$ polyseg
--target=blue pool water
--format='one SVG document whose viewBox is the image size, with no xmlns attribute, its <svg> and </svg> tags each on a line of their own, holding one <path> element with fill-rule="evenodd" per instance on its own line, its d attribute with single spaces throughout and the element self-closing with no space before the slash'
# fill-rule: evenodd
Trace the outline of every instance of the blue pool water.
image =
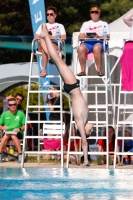
<svg viewBox="0 0 133 200">
<path fill-rule="evenodd" d="M 75 200 L 92 200 L 90 199 L 120 200 L 133 199 L 133 170 L 121 170 L 115 169 L 117 170 L 95 169 L 61 169 L 27 168 L 22 169 L 20 168 L 15 169 L 9 168 L 0 168 L 0 200 L 24 199 L 29 200 L 29 199 L 46 200 L 52 200 L 56 199 L 61 200 L 68 200 L 66 199 Z"/>
</svg>

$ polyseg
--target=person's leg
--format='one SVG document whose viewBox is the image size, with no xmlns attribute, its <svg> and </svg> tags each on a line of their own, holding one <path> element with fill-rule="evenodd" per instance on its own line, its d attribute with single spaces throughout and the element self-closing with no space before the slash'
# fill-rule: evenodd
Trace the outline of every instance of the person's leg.
<svg viewBox="0 0 133 200">
<path fill-rule="evenodd" d="M 44 23 L 43 25 L 43 37 L 45 37 L 45 40 L 49 54 L 56 64 L 56 66 L 57 66 L 60 73 L 63 78 L 65 83 L 70 84 L 76 83 L 76 81 L 77 83 L 76 78 L 73 73 L 65 63 L 60 57 L 57 53 L 57 52 L 54 47 L 49 37 L 49 36 L 46 25 Z"/>
<path fill-rule="evenodd" d="M 100 72 L 101 72 L 102 60 L 102 46 L 99 44 L 95 44 L 93 48 L 93 52 L 95 60 L 96 65 L 97 67 L 97 71 Z"/>
<path fill-rule="evenodd" d="M 23 153 L 22 152 L 20 142 L 16 136 L 17 135 L 11 135 L 11 137 L 17 149 L 19 154 Z"/>
<path fill-rule="evenodd" d="M 1 141 L 0 150 L 0 154 L 7 143 L 10 138 L 10 135 L 7 135 L 5 134 L 2 139 Z"/>
<path fill-rule="evenodd" d="M 48 52 L 47 47 L 44 40 L 42 39 L 41 38 L 38 42 L 38 49 L 42 54 L 43 67 L 42 71 L 40 75 L 42 77 L 48 75 L 46 73 L 46 69 L 47 63 L 50 58 Z"/>
<path fill-rule="evenodd" d="M 78 120 L 76 120 L 76 121 L 79 131 L 81 135 L 81 142 L 84 158 L 84 164 L 82 165 L 86 166 L 88 163 L 88 145 L 86 137 L 85 132 L 84 124 L 80 124 L 82 123 Z"/>
<path fill-rule="evenodd" d="M 78 57 L 81 68 L 81 72 L 85 73 L 83 74 L 86 75 L 86 54 L 89 52 L 87 47 L 83 44 L 81 44 L 78 48 Z"/>
<path fill-rule="evenodd" d="M 1 141 L 0 148 L 0 163 L 2 163 L 2 154 L 1 154 L 5 145 L 5 143 L 6 145 L 10 137 L 10 135 L 7 135 L 5 134 L 2 139 Z"/>
</svg>

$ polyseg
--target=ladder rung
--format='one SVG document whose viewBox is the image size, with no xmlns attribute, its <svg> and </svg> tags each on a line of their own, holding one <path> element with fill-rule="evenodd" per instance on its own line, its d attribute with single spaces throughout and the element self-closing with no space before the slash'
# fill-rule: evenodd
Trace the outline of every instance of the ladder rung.
<svg viewBox="0 0 133 200">
<path fill-rule="evenodd" d="M 97 91 L 94 90 L 92 91 L 87 90 L 87 91 L 82 90 L 82 93 L 89 93 L 87 94 L 91 93 L 92 95 L 92 93 L 96 94 L 97 93 L 102 94 L 102 93 L 106 94 L 106 91 L 101 91 L 103 90 L 99 91 L 101 90 Z"/>
<path fill-rule="evenodd" d="M 57 106 L 53 105 L 55 106 L 50 106 L 40 105 L 34 106 L 36 105 L 29 105 L 28 108 L 53 108 L 51 107 L 56 108 L 61 108 L 61 106 Z"/>
<path fill-rule="evenodd" d="M 61 151 L 24 151 L 25 154 L 56 154 L 54 153 L 58 154 L 61 154 Z"/>
<path fill-rule="evenodd" d="M 133 94 L 133 91 L 120 91 L 120 94 Z"/>
<path fill-rule="evenodd" d="M 133 109 L 133 104 L 128 105 L 130 104 L 126 105 L 121 105 L 123 104 L 119 105 L 119 109 L 124 109 L 122 108 L 127 109 Z"/>
<path fill-rule="evenodd" d="M 108 153 L 106 152 L 99 152 L 93 151 L 95 152 L 88 152 L 88 154 L 93 155 L 108 155 Z M 72 154 L 83 154 L 83 152 L 81 152 L 75 151 L 77 152 L 73 151 L 70 151 L 67 153 Z"/>
<path fill-rule="evenodd" d="M 86 76 L 82 77 L 76 76 L 77 79 L 81 79 L 90 78 L 94 78 L 101 79 L 106 77 L 104 76 L 100 77 L 95 75 L 93 76 Z"/>
<path fill-rule="evenodd" d="M 121 124 L 119 125 L 123 124 L 127 125 L 128 124 L 133 124 L 133 121 L 118 121 L 117 125 L 118 123 L 118 125 Z"/>
<path fill-rule="evenodd" d="M 130 140 L 133 139 L 133 137 L 123 137 L 125 136 L 121 137 L 123 136 L 119 136 L 115 138 L 118 140 L 124 140 L 122 139 L 126 140 Z"/>
<path fill-rule="evenodd" d="M 60 79 L 60 75 L 47 75 L 48 78 L 52 78 L 59 77 Z M 31 75 L 30 78 L 40 78 L 41 79 L 39 75 Z"/>
<path fill-rule="evenodd" d="M 55 137 L 53 138 L 59 138 L 59 139 L 63 137 L 61 136 L 56 136 L 52 135 L 54 136 L 25 136 L 25 138 L 34 139 L 40 139 L 51 138 Z M 63 131 L 63 130 L 62 129 L 62 131 Z M 63 135 L 63 134 L 62 133 L 62 135 Z"/>
</svg>

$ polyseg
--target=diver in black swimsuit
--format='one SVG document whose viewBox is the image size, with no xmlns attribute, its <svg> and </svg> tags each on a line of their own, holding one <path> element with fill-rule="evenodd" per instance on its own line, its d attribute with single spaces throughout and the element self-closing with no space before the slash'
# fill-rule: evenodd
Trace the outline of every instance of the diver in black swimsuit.
<svg viewBox="0 0 133 200">
<path fill-rule="evenodd" d="M 54 49 L 50 39 L 49 36 L 47 28 L 45 24 L 43 24 L 42 27 L 42 32 L 41 37 L 44 38 L 44 43 L 46 43 L 50 57 L 53 59 L 64 81 L 64 88 L 66 92 L 70 94 L 72 102 L 72 108 L 74 116 L 74 118 L 78 128 L 81 135 L 82 146 L 84 157 L 84 162 L 83 166 L 86 167 L 90 166 L 89 165 L 88 160 L 88 146 L 86 138 L 86 135 L 89 135 L 90 131 L 93 127 L 93 125 L 88 123 L 88 118 L 89 110 L 84 98 L 80 90 L 79 85 L 79 80 L 77 80 L 73 73 L 61 58 L 60 58 L 55 49 Z"/>
</svg>

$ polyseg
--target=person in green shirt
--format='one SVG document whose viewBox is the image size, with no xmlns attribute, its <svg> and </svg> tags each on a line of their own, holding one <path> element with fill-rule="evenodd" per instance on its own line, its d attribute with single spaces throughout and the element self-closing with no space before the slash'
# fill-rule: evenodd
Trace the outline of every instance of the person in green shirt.
<svg viewBox="0 0 133 200">
<path fill-rule="evenodd" d="M 15 98 L 12 98 L 8 99 L 8 109 L 10 109 L 6 111 L 1 115 L 0 122 L 0 130 L 4 131 L 5 133 L 1 141 L 0 150 L 0 163 L 2 162 L 2 158 L 1 153 L 3 148 L 6 143 L 7 145 L 8 140 L 11 138 L 13 141 L 18 150 L 19 156 L 18 155 L 18 160 L 19 164 L 21 162 L 22 154 L 21 146 L 19 140 L 17 136 L 18 133 L 22 132 L 22 135 L 25 128 L 25 116 L 23 112 L 19 110 L 17 110 L 17 103 Z M 10 131 L 10 135 L 9 133 Z M 11 133 L 12 132 L 14 133 Z"/>
</svg>

